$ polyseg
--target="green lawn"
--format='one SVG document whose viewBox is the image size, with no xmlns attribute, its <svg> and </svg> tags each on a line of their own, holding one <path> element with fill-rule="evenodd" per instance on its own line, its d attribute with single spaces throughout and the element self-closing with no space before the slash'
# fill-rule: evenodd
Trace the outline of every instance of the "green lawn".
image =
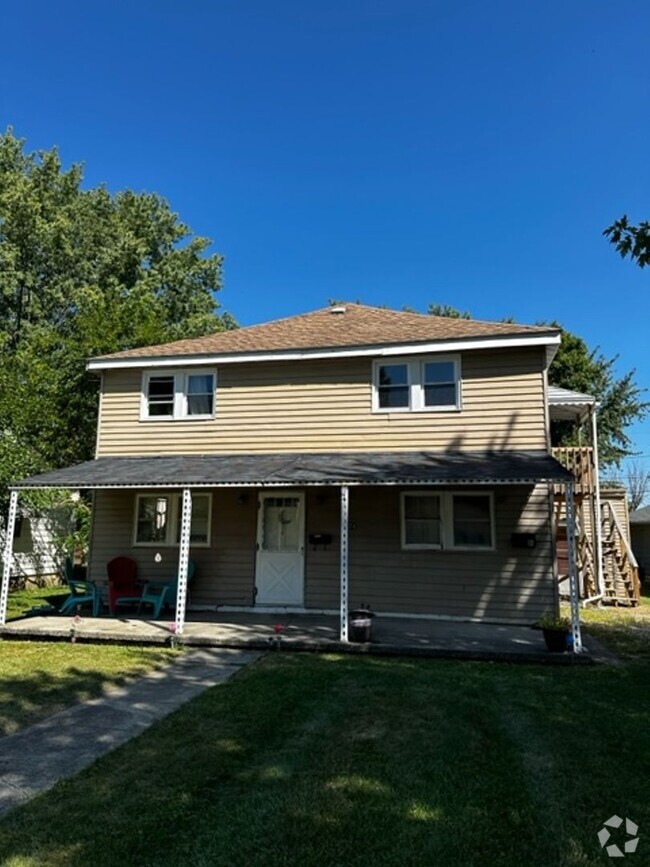
<svg viewBox="0 0 650 867">
<path fill-rule="evenodd" d="M 619 607 L 611 606 L 581 608 L 581 619 L 585 635 L 592 634 L 616 653 L 625 658 L 643 658 L 650 661 L 650 595 L 641 596 L 640 604 L 635 607 Z M 564 613 L 569 614 L 569 605 L 563 605 Z"/>
<path fill-rule="evenodd" d="M 10 620 L 21 616 L 31 610 L 47 605 L 46 597 L 56 595 L 64 598 L 70 594 L 66 587 L 56 586 L 51 586 L 42 588 L 11 591 L 8 597 L 7 619 Z"/>
<path fill-rule="evenodd" d="M 642 832 L 650 827 L 650 665 L 646 659 L 616 666 L 553 667 L 272 653 L 224 685 L 212 689 L 75 778 L 56 787 L 0 822 L 0 864 L 15 867 L 147 865 L 345 867 L 409 865 L 505 865 L 602 865 L 610 861 L 599 849 L 596 833 L 614 812 L 640 823 L 641 843 L 632 863 L 648 863 L 648 843 Z"/>
<path fill-rule="evenodd" d="M 13 641 L 0 641 L 0 735 L 11 733 L 75 702 L 100 695 L 106 686 L 120 684 L 166 662 L 174 652 L 166 649 L 145 647 Z"/>
<path fill-rule="evenodd" d="M 175 653 L 169 649 L 131 646 L 76 644 L 55 642 L 28 642 L 7 640 L 0 643 L 0 736 L 11 733 L 75 702 L 99 696 L 107 686 L 121 684 L 167 662 Z M 55 594 L 67 596 L 68 592 L 65 588 L 49 587 L 10 592 L 7 619 L 18 617 L 30 610 L 45 604 L 46 597 Z"/>
</svg>

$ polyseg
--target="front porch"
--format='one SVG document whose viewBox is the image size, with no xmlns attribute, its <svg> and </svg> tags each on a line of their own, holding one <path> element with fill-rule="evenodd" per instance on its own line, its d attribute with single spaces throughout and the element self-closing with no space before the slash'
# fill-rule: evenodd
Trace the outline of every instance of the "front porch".
<svg viewBox="0 0 650 867">
<path fill-rule="evenodd" d="M 592 662 L 602 658 L 602 648 L 590 638 L 582 655 L 549 653 L 546 649 L 541 631 L 526 626 L 398 617 L 376 617 L 373 623 L 372 642 L 362 644 L 340 640 L 338 616 L 325 614 L 276 614 L 233 612 L 189 612 L 182 635 L 183 645 L 296 651 L 369 653 L 375 655 L 400 655 L 458 659 L 548 663 Z M 69 640 L 95 642 L 130 642 L 146 644 L 169 644 L 174 634 L 174 624 L 168 620 L 155 621 L 132 617 L 68 617 L 36 614 L 12 621 L 0 628 L 0 638 L 28 640 Z"/>
<path fill-rule="evenodd" d="M 214 456 L 104 458 L 23 481 L 12 493 L 9 527 L 15 522 L 19 489 L 65 486 L 94 491 L 93 528 L 89 566 L 89 582 L 104 594 L 107 566 L 116 556 L 134 562 L 140 582 L 175 584 L 173 612 L 122 631 L 139 639 L 174 635 L 195 641 L 206 624 L 191 609 L 227 613 L 226 632 L 236 640 L 258 621 L 230 617 L 236 611 L 263 604 L 261 617 L 287 607 L 310 618 L 325 613 L 330 615 L 324 634 L 308 619 L 298 628 L 284 630 L 280 642 L 317 650 L 320 634 L 337 646 L 348 642 L 348 612 L 367 604 L 385 623 L 392 618 L 408 623 L 409 647 L 438 649 L 433 634 L 420 623 L 478 621 L 529 625 L 556 605 L 550 513 L 550 484 L 566 482 L 568 523 L 572 522 L 573 493 L 571 475 L 546 453 L 497 453 L 414 453 Z M 11 533 L 5 551 L 0 620 L 4 622 L 11 565 Z M 573 650 L 581 652 L 577 594 L 572 593 Z M 63 617 L 57 630 L 51 617 L 44 629 L 55 637 L 69 637 L 71 620 Z M 267 642 L 277 614 L 255 631 L 254 640 Z M 373 647 L 393 647 L 391 635 L 374 641 Z M 112 628 L 97 620 L 88 637 Z M 272 557 L 268 577 L 261 567 Z M 127 614 L 113 622 L 132 623 Z M 188 586 L 196 565 L 196 579 Z"/>
</svg>

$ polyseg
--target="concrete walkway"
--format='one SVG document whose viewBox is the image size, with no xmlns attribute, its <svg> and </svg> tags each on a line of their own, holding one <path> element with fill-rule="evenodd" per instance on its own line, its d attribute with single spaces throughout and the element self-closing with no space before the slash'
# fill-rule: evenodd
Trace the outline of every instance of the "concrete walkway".
<svg viewBox="0 0 650 867">
<path fill-rule="evenodd" d="M 243 666 L 260 657 L 258 652 L 223 649 L 199 649 L 186 652 L 176 661 L 159 670 L 147 674 L 125 687 L 109 689 L 103 697 L 72 706 L 12 735 L 0 738 L 0 817 L 37 794 L 47 790 L 60 780 L 74 776 L 101 756 L 118 747 L 208 688 L 225 681 Z"/>
</svg>

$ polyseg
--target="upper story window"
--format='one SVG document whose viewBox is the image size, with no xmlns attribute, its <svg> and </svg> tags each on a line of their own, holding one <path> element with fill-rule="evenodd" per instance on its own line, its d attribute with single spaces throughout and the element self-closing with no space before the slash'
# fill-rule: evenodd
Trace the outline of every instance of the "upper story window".
<svg viewBox="0 0 650 867">
<path fill-rule="evenodd" d="M 216 379 L 215 371 L 192 372 L 188 371 L 166 371 L 164 372 L 147 372 L 143 374 L 143 380 L 141 400 L 141 420 L 208 419 L 214 418 Z"/>
<path fill-rule="evenodd" d="M 447 411 L 460 409 L 461 403 L 460 357 L 455 355 L 420 358 L 380 360 L 374 362 L 373 373 L 373 410 L 377 412 L 408 411 Z"/>
</svg>

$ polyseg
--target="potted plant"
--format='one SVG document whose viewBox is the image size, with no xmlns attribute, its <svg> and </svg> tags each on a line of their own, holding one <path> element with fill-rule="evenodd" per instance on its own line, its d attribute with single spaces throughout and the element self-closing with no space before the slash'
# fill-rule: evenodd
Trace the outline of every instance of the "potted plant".
<svg viewBox="0 0 650 867">
<path fill-rule="evenodd" d="M 571 629 L 571 625 L 568 618 L 557 615 L 553 613 L 547 612 L 539 620 L 536 625 L 542 630 L 547 648 L 551 652 L 565 652 L 568 648 L 568 640 Z"/>
</svg>

